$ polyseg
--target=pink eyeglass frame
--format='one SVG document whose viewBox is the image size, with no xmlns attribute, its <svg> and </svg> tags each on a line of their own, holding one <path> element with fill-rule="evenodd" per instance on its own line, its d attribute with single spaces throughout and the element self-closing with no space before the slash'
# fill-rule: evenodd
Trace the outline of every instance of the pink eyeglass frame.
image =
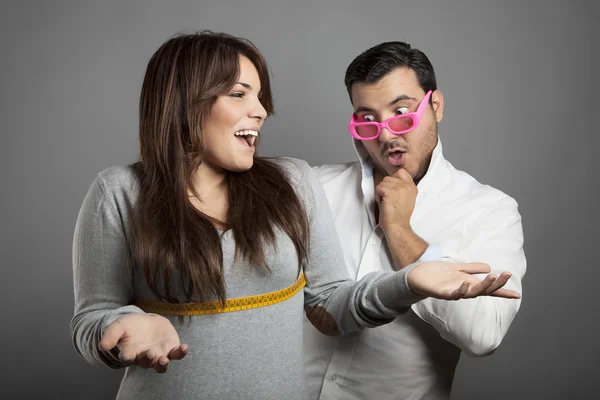
<svg viewBox="0 0 600 400">
<path fill-rule="evenodd" d="M 432 90 L 429 90 L 421 101 L 416 111 L 409 113 L 391 117 L 382 122 L 369 121 L 365 122 L 356 122 L 356 113 L 353 113 L 348 128 L 351 134 L 355 139 L 362 140 L 372 140 L 379 137 L 382 128 L 386 128 L 390 132 L 396 135 L 405 134 L 415 129 L 419 124 L 422 116 L 427 106 Z M 412 118 L 412 124 L 411 128 L 401 131 L 395 131 L 389 127 L 389 121 L 405 118 Z M 356 128 L 361 126 L 376 126 L 378 130 L 376 135 L 371 137 L 364 137 L 359 135 L 356 131 Z"/>
</svg>

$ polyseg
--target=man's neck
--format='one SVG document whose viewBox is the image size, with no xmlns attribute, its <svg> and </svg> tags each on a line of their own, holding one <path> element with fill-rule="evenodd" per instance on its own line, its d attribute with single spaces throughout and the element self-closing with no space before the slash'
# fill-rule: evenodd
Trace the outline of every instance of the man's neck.
<svg viewBox="0 0 600 400">
<path fill-rule="evenodd" d="M 386 175 L 383 174 L 379 169 L 375 168 L 373 173 L 374 183 L 374 192 L 377 199 L 376 191 L 376 187 L 379 185 Z M 375 201 L 373 207 L 373 209 L 375 220 L 378 225 L 379 222 L 379 205 L 377 201 Z"/>
<path fill-rule="evenodd" d="M 380 172 L 379 169 L 375 168 L 373 173 L 374 181 L 374 185 L 376 188 L 379 184 L 387 174 L 385 175 Z"/>
</svg>

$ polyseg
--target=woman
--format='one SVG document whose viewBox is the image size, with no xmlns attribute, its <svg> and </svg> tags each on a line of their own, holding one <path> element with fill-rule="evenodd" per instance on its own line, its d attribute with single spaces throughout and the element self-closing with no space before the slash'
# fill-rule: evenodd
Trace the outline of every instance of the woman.
<svg viewBox="0 0 600 400">
<path fill-rule="evenodd" d="M 470 273 L 490 272 L 485 264 L 426 263 L 394 273 L 374 273 L 355 283 L 348 278 L 325 196 L 311 168 L 303 161 L 291 159 L 264 159 L 255 154 L 262 124 L 273 109 L 268 73 L 263 57 L 250 42 L 224 34 L 206 32 L 173 38 L 160 47 L 149 62 L 140 98 L 140 162 L 128 167 L 114 167 L 100 173 L 88 192 L 79 215 L 74 240 L 75 313 L 70 327 L 77 352 L 90 362 L 116 368 L 128 366 L 117 398 L 174 399 L 182 398 L 233 399 L 304 399 L 302 361 L 302 311 L 325 334 L 335 335 L 387 323 L 425 296 L 453 299 L 496 290 L 493 277 L 475 285 L 479 289 L 467 291 Z"/>
</svg>

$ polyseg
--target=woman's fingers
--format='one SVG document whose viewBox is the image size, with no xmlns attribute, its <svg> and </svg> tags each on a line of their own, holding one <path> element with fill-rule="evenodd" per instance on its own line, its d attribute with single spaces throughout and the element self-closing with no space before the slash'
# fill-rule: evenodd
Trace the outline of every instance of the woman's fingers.
<svg viewBox="0 0 600 400">
<path fill-rule="evenodd" d="M 165 356 L 161 356 L 153 366 L 156 372 L 161 374 L 166 372 L 169 364 L 169 358 Z"/>
<path fill-rule="evenodd" d="M 497 279 L 494 274 L 490 274 L 481 282 L 471 287 L 471 289 L 464 298 L 470 298 L 489 295 L 490 296 L 514 299 L 519 299 L 520 295 L 518 292 L 503 288 L 511 277 L 510 272 L 503 272 Z"/>
<path fill-rule="evenodd" d="M 153 367 L 154 363 L 157 361 L 156 352 L 156 351 L 149 349 L 150 350 L 143 351 L 138 354 L 135 361 L 135 364 L 143 368 L 148 368 Z"/>
<path fill-rule="evenodd" d="M 474 298 L 480 296 L 490 296 L 514 299 L 518 299 L 521 297 L 519 293 L 515 291 L 503 288 L 506 284 L 511 276 L 510 272 L 504 272 L 497 278 L 495 274 L 488 274 L 484 280 L 471 285 L 468 291 L 462 293 L 461 298 Z M 473 277 L 470 279 L 477 279 Z M 458 291 L 454 292 L 458 294 Z"/>
<path fill-rule="evenodd" d="M 511 299 L 520 299 L 521 295 L 517 292 L 512 290 L 501 288 L 489 294 L 489 296 L 506 298 Z"/>
<path fill-rule="evenodd" d="M 493 284 L 487 289 L 486 290 L 485 294 L 490 294 L 496 291 L 504 286 L 512 275 L 508 272 L 503 272 Z"/>
<path fill-rule="evenodd" d="M 485 294 L 487 289 L 492 285 L 493 285 L 496 280 L 496 274 L 488 274 L 484 280 L 472 285 L 469 291 L 465 294 L 464 298 L 473 298 Z"/>
<path fill-rule="evenodd" d="M 135 364 L 143 368 L 153 368 L 158 373 L 163 373 L 167 371 L 167 368 L 171 360 L 181 360 L 187 353 L 188 349 L 188 345 L 179 345 L 174 347 L 168 352 L 162 348 L 163 346 L 154 347 L 138 353 L 135 357 Z"/>
<path fill-rule="evenodd" d="M 187 353 L 188 350 L 188 346 L 186 344 L 182 344 L 173 348 L 168 354 L 168 359 L 173 360 L 180 360 L 184 358 Z"/>
<path fill-rule="evenodd" d="M 454 291 L 450 294 L 449 300 L 454 300 L 462 298 L 467 292 L 469 288 L 470 284 L 468 281 L 464 281 L 459 288 Z"/>
</svg>

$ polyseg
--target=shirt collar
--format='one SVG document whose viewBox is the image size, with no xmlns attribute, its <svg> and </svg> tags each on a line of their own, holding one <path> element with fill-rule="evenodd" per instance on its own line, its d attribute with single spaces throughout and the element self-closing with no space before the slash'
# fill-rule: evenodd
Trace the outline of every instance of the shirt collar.
<svg viewBox="0 0 600 400">
<path fill-rule="evenodd" d="M 438 135 L 438 140 L 433 152 L 430 164 L 426 173 L 417 186 L 419 193 L 429 193 L 442 186 L 445 181 L 446 175 L 444 165 L 445 167 L 445 161 L 443 156 L 441 140 Z M 364 147 L 364 146 L 361 140 L 353 139 L 355 150 L 361 163 L 363 182 L 364 183 L 366 179 L 372 182 L 374 167 L 373 161 Z"/>
</svg>

